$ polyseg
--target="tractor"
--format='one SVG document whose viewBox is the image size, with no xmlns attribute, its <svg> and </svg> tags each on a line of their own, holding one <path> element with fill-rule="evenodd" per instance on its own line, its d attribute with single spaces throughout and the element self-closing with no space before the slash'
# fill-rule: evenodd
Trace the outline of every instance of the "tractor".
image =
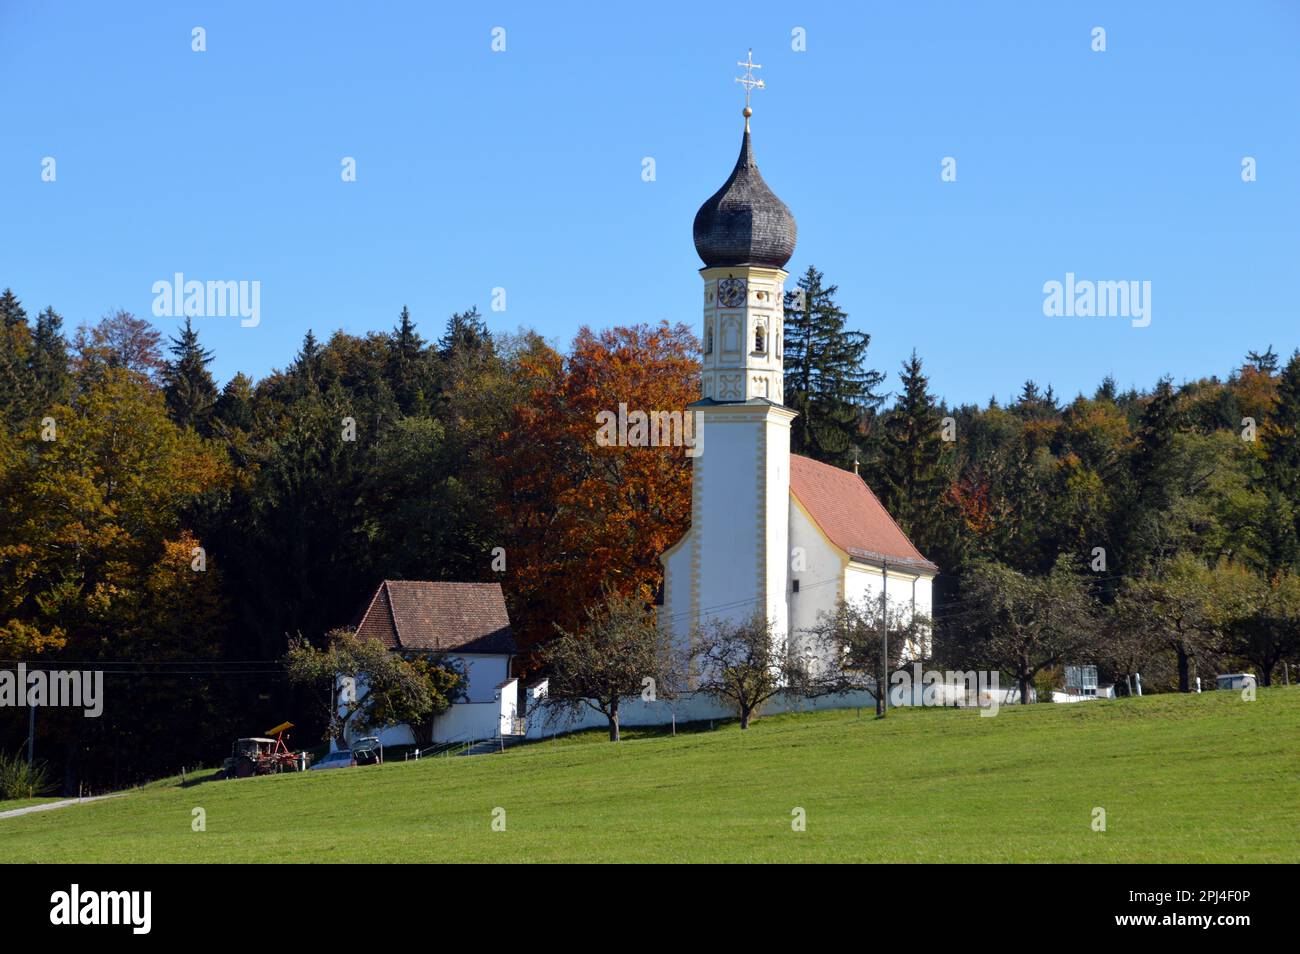
<svg viewBox="0 0 1300 954">
<path fill-rule="evenodd" d="M 224 764 L 222 778 L 244 778 L 256 775 L 278 774 L 283 772 L 304 770 L 305 754 L 294 754 L 286 745 L 286 732 L 294 727 L 292 723 L 286 722 L 266 731 L 266 737 L 247 737 L 236 740 L 232 748 L 232 755 Z"/>
</svg>

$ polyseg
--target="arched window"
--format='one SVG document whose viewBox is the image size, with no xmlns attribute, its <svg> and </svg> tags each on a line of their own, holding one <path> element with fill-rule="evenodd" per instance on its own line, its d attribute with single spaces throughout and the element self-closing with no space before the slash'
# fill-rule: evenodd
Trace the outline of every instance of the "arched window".
<svg viewBox="0 0 1300 954">
<path fill-rule="evenodd" d="M 782 359 L 783 357 L 782 334 L 778 329 L 775 336 L 775 355 L 778 360 Z"/>
<path fill-rule="evenodd" d="M 714 336 L 712 323 L 710 323 L 706 329 L 704 354 L 708 355 L 713 353 Z"/>
<path fill-rule="evenodd" d="M 756 327 L 755 334 L 754 351 L 757 353 L 765 353 L 766 349 L 766 330 L 762 325 Z"/>
</svg>

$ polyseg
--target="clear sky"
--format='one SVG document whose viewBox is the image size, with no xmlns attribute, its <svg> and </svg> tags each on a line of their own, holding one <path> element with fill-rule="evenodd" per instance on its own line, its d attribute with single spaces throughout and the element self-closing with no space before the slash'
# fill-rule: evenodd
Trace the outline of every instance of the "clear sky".
<svg viewBox="0 0 1300 954">
<path fill-rule="evenodd" d="M 305 331 L 389 329 L 406 303 L 427 337 L 437 337 L 449 313 L 476 303 L 497 331 L 531 326 L 565 347 L 578 327 L 668 319 L 699 323 L 701 296 L 690 226 L 696 209 L 726 178 L 738 152 L 743 100 L 736 63 L 751 45 L 768 89 L 754 93 L 755 150 L 765 179 L 796 215 L 800 234 L 791 272 L 816 264 L 836 284 L 853 326 L 872 333 L 871 364 L 891 374 L 915 346 L 938 392 L 954 402 L 1006 398 L 1030 375 L 1067 398 L 1112 372 L 1122 386 L 1229 372 L 1249 349 L 1300 346 L 1296 280 L 1300 249 L 1300 4 L 1294 2 L 1174 3 L 787 3 L 518 4 L 185 2 L 109 4 L 0 0 L 0 286 L 12 285 L 31 313 L 52 303 L 72 328 L 121 306 L 174 332 L 176 321 L 152 318 L 153 284 L 181 271 L 188 279 L 261 282 L 261 324 L 246 329 L 233 317 L 195 320 L 221 381 L 240 369 L 256 377 L 289 363 Z M 1070 272 L 1080 279 L 1151 281 L 1151 325 L 1140 329 L 1124 318 L 1045 318 L 1043 285 Z M 342 157 L 356 158 L 357 182 L 341 181 Z M 1242 157 L 1257 160 L 1257 182 L 1242 182 Z M 940 181 L 943 157 L 956 159 L 956 182 Z M 492 288 L 506 289 L 506 311 L 490 311 Z M 205 28 L 207 52 L 191 51 L 194 26 Z M 506 51 L 492 52 L 492 28 L 505 28 Z M 1091 50 L 1095 26 L 1106 28 L 1106 52 Z M 43 158 L 56 159 L 56 181 L 42 182 Z M 642 181 L 643 158 L 655 158 L 655 182 Z M 794 29 L 805 30 L 806 51 L 791 49 Z"/>
</svg>

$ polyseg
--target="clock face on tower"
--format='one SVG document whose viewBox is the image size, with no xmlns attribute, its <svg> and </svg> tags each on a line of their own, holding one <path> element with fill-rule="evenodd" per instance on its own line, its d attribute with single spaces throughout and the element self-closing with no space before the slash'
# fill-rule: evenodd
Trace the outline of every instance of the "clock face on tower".
<svg viewBox="0 0 1300 954">
<path fill-rule="evenodd" d="M 736 308 L 744 306 L 746 299 L 746 279 L 741 279 L 730 278 L 721 280 L 718 284 L 718 303 L 721 308 Z"/>
</svg>

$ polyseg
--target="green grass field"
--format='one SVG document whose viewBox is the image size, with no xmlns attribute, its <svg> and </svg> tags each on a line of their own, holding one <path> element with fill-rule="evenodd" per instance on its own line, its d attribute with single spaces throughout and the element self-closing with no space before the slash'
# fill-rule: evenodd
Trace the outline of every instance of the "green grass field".
<svg viewBox="0 0 1300 954">
<path fill-rule="evenodd" d="M 1228 692 L 1003 709 L 994 719 L 970 710 L 897 710 L 885 722 L 851 710 L 761 718 L 744 734 L 733 724 L 677 736 L 643 735 L 610 745 L 597 732 L 523 747 L 501 754 L 247 780 L 157 784 L 114 799 L 0 821 L 0 859 L 15 862 L 346 862 L 696 861 L 1191 862 L 1300 861 L 1300 688 L 1263 689 L 1254 703 Z M 206 810 L 206 832 L 190 830 L 195 807 Z M 1106 831 L 1092 831 L 1093 808 L 1106 809 Z M 806 831 L 791 830 L 794 808 L 806 811 Z M 491 828 L 495 808 L 505 809 L 506 831 Z"/>
</svg>

